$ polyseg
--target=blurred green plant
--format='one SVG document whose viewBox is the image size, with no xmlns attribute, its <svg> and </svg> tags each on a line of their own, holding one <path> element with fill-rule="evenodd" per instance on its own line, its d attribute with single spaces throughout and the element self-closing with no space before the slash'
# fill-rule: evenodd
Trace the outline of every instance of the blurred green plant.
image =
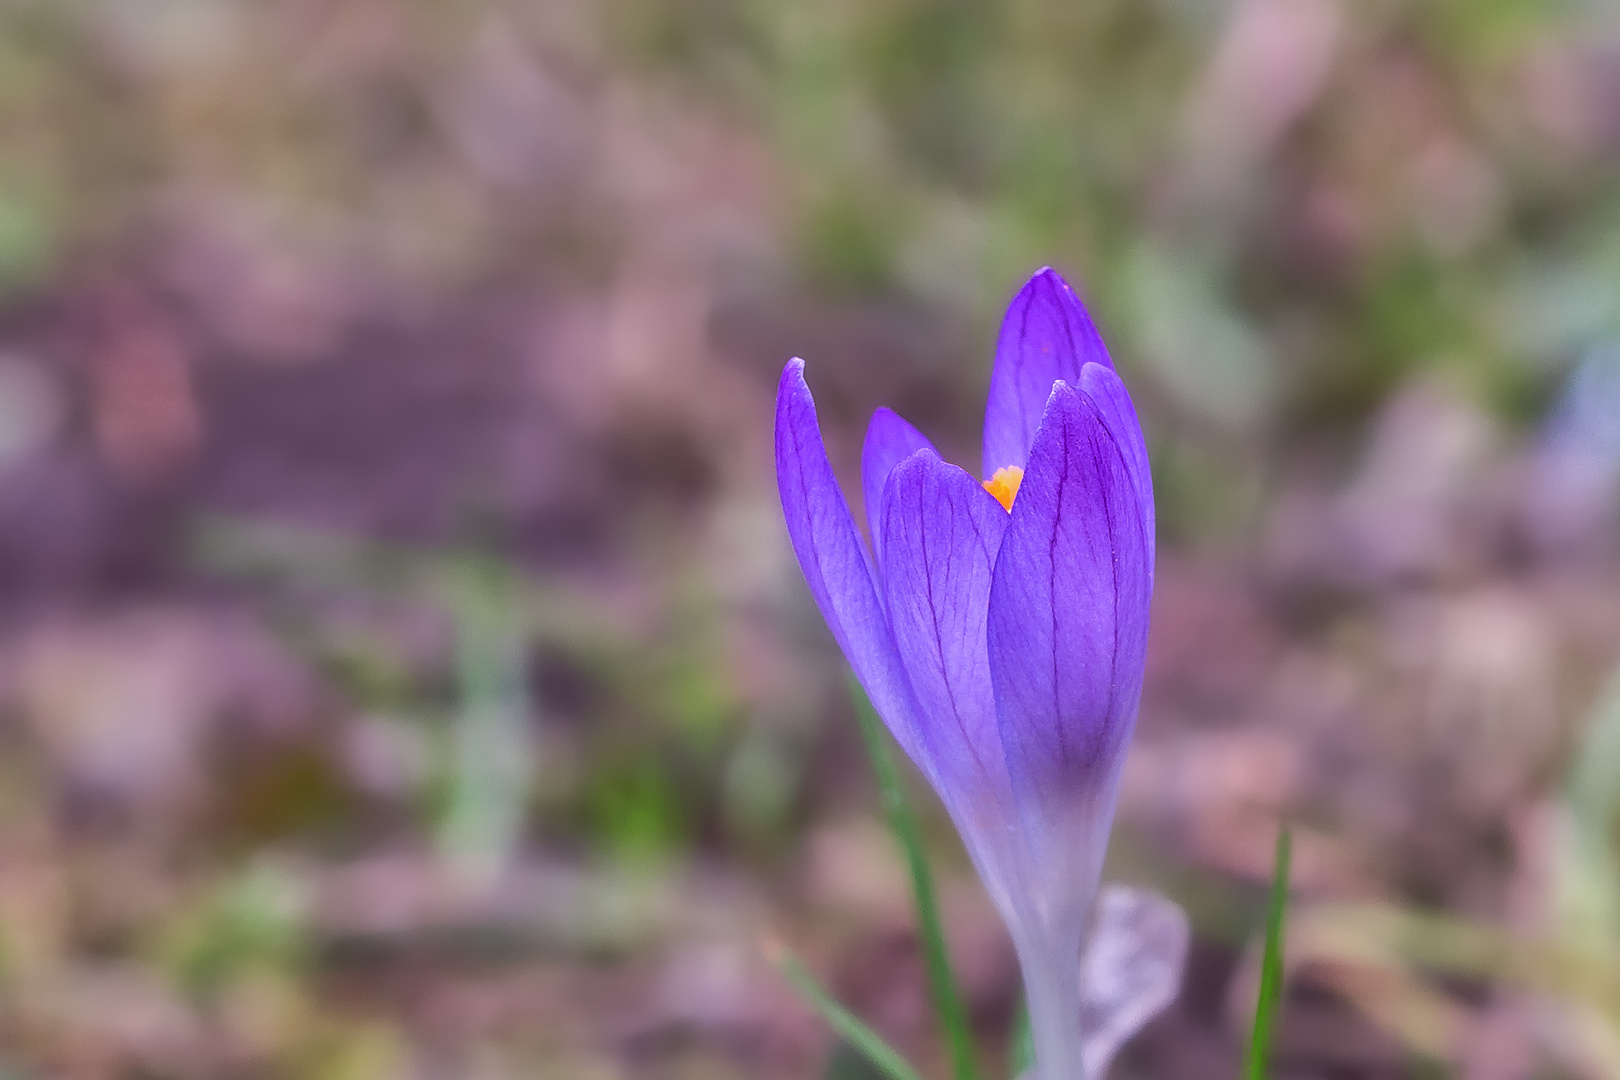
<svg viewBox="0 0 1620 1080">
<path fill-rule="evenodd" d="M 956 1080 L 977 1080 L 978 1073 L 969 1022 L 950 965 L 934 883 L 915 818 L 900 783 L 888 744 L 889 735 L 863 692 L 852 682 L 852 697 L 867 753 L 877 778 L 882 803 L 892 831 L 907 864 L 927 969 L 932 1002 L 946 1042 L 946 1048 Z"/>
<path fill-rule="evenodd" d="M 548 807 L 557 821 L 582 832 L 604 853 L 638 863 L 685 849 L 708 807 L 745 816 L 734 821 L 739 829 L 763 828 L 785 815 L 796 780 L 791 749 L 755 745 L 752 759 L 736 760 L 749 746 L 737 731 L 742 709 L 715 662 L 707 600 L 676 589 L 670 626 L 633 632 L 556 583 L 535 579 L 500 559 L 469 549 L 438 553 L 321 531 L 223 519 L 200 520 L 193 539 L 194 557 L 206 569 L 284 584 L 290 591 L 314 589 L 387 598 L 444 612 L 454 633 L 449 701 L 435 705 L 435 691 L 376 642 L 358 641 L 286 618 L 294 636 L 370 708 L 421 720 L 430 735 L 443 726 L 444 753 L 432 755 L 444 767 L 428 777 L 423 804 L 441 852 L 474 879 L 485 880 L 514 849 L 546 768 L 544 702 L 531 691 L 531 664 L 536 651 L 548 650 L 580 668 L 579 676 L 607 689 L 592 707 L 590 744 L 575 750 L 570 787 Z M 749 794 L 747 768 L 762 768 L 774 775 L 766 803 Z"/>
<path fill-rule="evenodd" d="M 872 1067 L 889 1080 L 922 1080 L 921 1076 L 892 1048 L 876 1033 L 825 992 L 798 958 L 775 943 L 767 943 L 766 954 L 803 998 L 816 1009 L 848 1047 L 855 1049 Z M 827 1070 L 846 1070 L 850 1067 L 840 1052 L 835 1050 Z"/>
<path fill-rule="evenodd" d="M 922 949 L 926 960 L 931 999 L 955 1080 L 977 1080 L 979 1073 L 970 1025 L 952 974 L 932 876 L 917 825 L 895 767 L 887 741 L 889 736 L 860 688 L 851 681 L 851 693 L 865 747 L 876 778 L 883 810 L 908 868 Z M 850 1080 L 863 1074 L 848 1056 L 853 1050 L 878 1074 L 891 1080 L 921 1080 L 902 1055 L 822 989 L 802 963 L 777 943 L 767 943 L 767 953 L 785 977 L 829 1024 L 842 1040 L 823 1071 L 825 1080 Z"/>
<path fill-rule="evenodd" d="M 453 736 L 453 763 L 447 804 L 439 824 L 438 841 L 442 854 L 463 880 L 474 887 L 490 887 L 512 860 L 522 839 L 524 819 L 539 762 L 529 726 L 536 722 L 537 704 L 529 693 L 525 636 L 520 632 L 521 618 L 514 610 L 508 571 L 488 559 L 470 559 L 461 567 L 452 592 L 456 633 L 457 716 Z"/>
<path fill-rule="evenodd" d="M 829 1056 L 820 1080 L 890 1080 L 890 1074 L 872 1064 L 867 1056 L 848 1042 L 842 1040 Z"/>
<path fill-rule="evenodd" d="M 1273 875 L 1266 916 L 1264 941 L 1253 1027 L 1244 1062 L 1243 1073 L 1246 1080 L 1265 1080 L 1269 1073 L 1273 1033 L 1281 1003 L 1283 988 L 1283 935 L 1291 867 L 1292 839 L 1289 827 L 1284 823 L 1279 829 L 1273 861 Z"/>
<path fill-rule="evenodd" d="M 288 974 L 301 974 L 312 958 L 312 947 L 307 924 L 310 901 L 308 883 L 295 872 L 267 858 L 251 862 L 237 874 L 223 879 L 196 904 L 177 911 L 155 943 L 159 968 L 171 971 L 176 984 L 196 1000 L 210 1000 L 233 981 L 259 969 Z"/>
<path fill-rule="evenodd" d="M 1027 1006 L 1020 995 L 1014 1020 L 1013 1032 L 1009 1048 L 1009 1076 L 1014 1078 L 1023 1076 L 1033 1063 L 1035 1052 L 1033 1035 Z"/>
</svg>

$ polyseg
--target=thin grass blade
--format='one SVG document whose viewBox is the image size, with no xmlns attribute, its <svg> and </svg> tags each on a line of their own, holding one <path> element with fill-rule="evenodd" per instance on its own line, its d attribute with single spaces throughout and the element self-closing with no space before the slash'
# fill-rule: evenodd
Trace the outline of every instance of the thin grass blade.
<svg viewBox="0 0 1620 1080">
<path fill-rule="evenodd" d="M 800 960 L 775 943 L 767 945 L 767 953 L 784 976 L 810 1005 L 818 1012 L 845 1044 L 860 1054 L 889 1080 L 922 1080 L 921 1076 L 891 1047 L 875 1032 L 835 1000 L 819 984 Z"/>
<path fill-rule="evenodd" d="M 822 1071 L 821 1080 L 887 1080 L 886 1075 L 846 1042 L 840 1040 L 829 1057 Z M 6 1080 L 1 1075 L 0 1080 Z"/>
<path fill-rule="evenodd" d="M 877 778 L 883 803 L 892 830 L 906 858 L 912 884 L 933 1004 L 944 1036 L 955 1080 L 978 1080 L 978 1069 L 968 1020 L 949 963 L 932 876 L 922 846 L 916 822 L 902 788 L 887 741 L 885 729 L 862 691 L 855 685 L 853 695 L 860 728 Z"/>
<path fill-rule="evenodd" d="M 1274 858 L 1274 869 L 1267 911 L 1266 929 L 1253 1031 L 1246 1056 L 1243 1074 L 1246 1080 L 1266 1080 L 1274 1026 L 1281 999 L 1283 960 L 1283 931 L 1287 901 L 1291 859 L 1291 831 L 1285 822 L 1279 829 Z"/>
</svg>

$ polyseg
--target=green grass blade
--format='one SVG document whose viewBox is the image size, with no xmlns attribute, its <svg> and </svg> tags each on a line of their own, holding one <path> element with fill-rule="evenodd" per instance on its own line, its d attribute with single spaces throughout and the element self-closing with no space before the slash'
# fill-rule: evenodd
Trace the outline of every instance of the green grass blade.
<svg viewBox="0 0 1620 1080">
<path fill-rule="evenodd" d="M 821 1074 L 821 1080 L 887 1080 L 886 1075 L 846 1042 L 840 1040 L 827 1060 Z M 6 1080 L 1 1075 L 0 1080 Z"/>
<path fill-rule="evenodd" d="M 770 945 L 766 950 L 785 977 L 848 1046 L 858 1052 L 889 1080 L 922 1080 L 921 1076 L 892 1048 L 876 1033 L 831 997 L 797 958 L 778 946 Z"/>
<path fill-rule="evenodd" d="M 1034 1062 L 1034 1046 L 1027 1005 L 1020 994 L 1015 1016 L 1009 1055 L 1010 1061 L 1009 1076 L 1015 1080 L 1029 1071 Z"/>
<path fill-rule="evenodd" d="M 1282 985 L 1283 944 L 1282 939 L 1291 863 L 1291 831 L 1284 823 L 1279 829 L 1274 859 L 1274 870 L 1267 911 L 1266 930 L 1253 1032 L 1246 1057 L 1243 1075 L 1246 1080 L 1265 1080 L 1269 1060 L 1273 1029 L 1280 1004 Z"/>
<path fill-rule="evenodd" d="M 453 761 L 448 805 L 438 828 L 437 843 L 454 877 L 473 888 L 489 888 L 518 851 L 535 774 L 535 747 L 530 736 L 536 705 L 527 687 L 527 639 L 510 596 L 509 572 L 492 559 L 469 555 L 461 562 L 450 604 L 455 630 L 457 701 L 452 740 Z"/>
<path fill-rule="evenodd" d="M 951 970 L 941 924 L 933 880 L 922 846 L 915 818 L 906 799 L 887 742 L 886 731 L 864 694 L 855 686 L 854 697 L 857 716 L 870 759 L 878 779 L 882 800 L 891 827 L 906 859 L 910 873 L 933 1004 L 944 1034 L 955 1080 L 978 1080 L 978 1071 L 968 1020 Z"/>
</svg>

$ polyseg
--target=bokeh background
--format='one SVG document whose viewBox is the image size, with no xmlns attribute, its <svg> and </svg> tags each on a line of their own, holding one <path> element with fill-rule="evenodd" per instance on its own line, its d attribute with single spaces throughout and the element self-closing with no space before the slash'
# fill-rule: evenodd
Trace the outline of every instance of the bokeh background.
<svg viewBox="0 0 1620 1080">
<path fill-rule="evenodd" d="M 1620 767 L 1620 551 L 1620 9 L 1597 0 L 5 0 L 0 25 L 0 1076 L 23 1078 L 801 1078 L 862 1075 L 761 955 L 763 939 L 789 943 L 833 991 L 926 1069 L 942 1075 L 903 869 L 877 808 L 841 660 L 810 602 L 780 524 L 769 445 L 773 386 L 787 356 L 805 355 L 836 465 L 850 478 L 870 410 L 889 403 L 973 463 L 996 321 L 1013 289 L 1048 262 L 1082 287 L 1145 416 L 1159 497 L 1160 565 L 1146 696 L 1108 875 L 1161 888 L 1188 908 L 1197 933 L 1183 998 L 1127 1051 L 1116 1077 L 1234 1077 L 1277 821 L 1296 822 L 1295 893 L 1278 1077 L 1620 1077 L 1620 888 L 1612 829 Z M 1017 990 L 1011 951 L 932 798 L 912 776 L 940 876 L 948 933 L 988 1063 L 1000 1069 Z"/>
</svg>

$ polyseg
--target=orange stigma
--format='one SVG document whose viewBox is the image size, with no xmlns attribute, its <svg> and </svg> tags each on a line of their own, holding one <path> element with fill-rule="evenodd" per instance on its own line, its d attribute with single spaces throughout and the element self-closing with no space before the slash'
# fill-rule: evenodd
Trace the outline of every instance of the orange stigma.
<svg viewBox="0 0 1620 1080">
<path fill-rule="evenodd" d="M 1006 466 L 996 470 L 991 479 L 984 482 L 983 487 L 1010 513 L 1024 475 L 1024 469 L 1018 466 Z"/>
</svg>

